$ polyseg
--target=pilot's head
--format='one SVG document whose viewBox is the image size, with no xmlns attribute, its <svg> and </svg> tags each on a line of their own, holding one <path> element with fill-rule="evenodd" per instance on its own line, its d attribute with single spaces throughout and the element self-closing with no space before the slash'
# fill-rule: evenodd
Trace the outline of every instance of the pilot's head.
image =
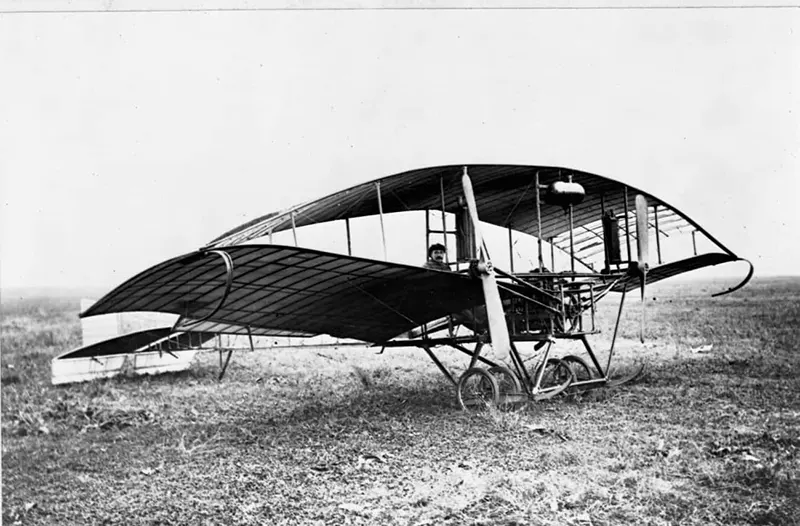
<svg viewBox="0 0 800 526">
<path fill-rule="evenodd" d="M 444 245 L 437 243 L 430 246 L 428 250 L 428 259 L 442 263 L 446 262 L 445 261 L 446 253 L 446 249 Z"/>
</svg>

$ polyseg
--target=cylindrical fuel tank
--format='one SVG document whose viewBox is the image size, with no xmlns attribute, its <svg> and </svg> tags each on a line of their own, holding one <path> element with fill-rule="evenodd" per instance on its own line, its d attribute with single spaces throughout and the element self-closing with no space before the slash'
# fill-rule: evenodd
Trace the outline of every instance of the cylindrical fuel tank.
<svg viewBox="0 0 800 526">
<path fill-rule="evenodd" d="M 582 202 L 585 197 L 585 190 L 580 184 L 573 182 L 556 181 L 549 185 L 545 194 L 544 199 L 546 203 L 559 206 L 566 207 L 570 205 L 576 205 Z"/>
</svg>

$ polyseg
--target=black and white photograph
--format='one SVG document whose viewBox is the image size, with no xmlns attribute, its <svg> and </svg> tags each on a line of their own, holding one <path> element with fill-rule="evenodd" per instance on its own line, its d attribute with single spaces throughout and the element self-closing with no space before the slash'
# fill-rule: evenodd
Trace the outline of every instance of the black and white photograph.
<svg viewBox="0 0 800 526">
<path fill-rule="evenodd" d="M 2 525 L 570 525 L 797 525 L 800 516 L 800 5 L 785 1 L 467 0 L 0 0 L 0 399 L 2 431 Z"/>
</svg>

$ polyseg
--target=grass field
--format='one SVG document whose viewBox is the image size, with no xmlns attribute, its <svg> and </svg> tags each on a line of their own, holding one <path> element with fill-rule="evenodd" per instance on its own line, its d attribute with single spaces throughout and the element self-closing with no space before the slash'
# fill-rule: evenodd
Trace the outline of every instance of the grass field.
<svg viewBox="0 0 800 526">
<path fill-rule="evenodd" d="M 711 286 L 698 281 L 652 287 L 646 346 L 638 343 L 638 301 L 628 302 L 618 353 L 621 370 L 647 360 L 647 375 L 631 385 L 556 398 L 512 412 L 465 413 L 458 409 L 452 387 L 421 351 L 346 349 L 246 352 L 236 354 L 223 381 L 218 383 L 218 356 L 203 354 L 190 371 L 181 374 L 121 379 L 59 387 L 50 386 L 50 358 L 79 344 L 78 299 L 4 300 L 2 322 L 2 524 L 570 524 L 574 525 L 661 524 L 800 524 L 800 353 L 800 278 L 760 279 L 733 295 L 710 299 Z M 595 348 L 606 349 L 617 304 L 612 298 L 601 305 L 602 333 Z M 442 359 L 457 372 L 467 365 L 462 357 L 441 350 Z"/>
</svg>

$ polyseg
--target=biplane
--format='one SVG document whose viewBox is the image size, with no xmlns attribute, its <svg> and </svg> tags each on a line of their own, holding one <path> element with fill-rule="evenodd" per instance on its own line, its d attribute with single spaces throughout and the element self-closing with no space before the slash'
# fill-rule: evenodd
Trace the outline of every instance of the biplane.
<svg viewBox="0 0 800 526">
<path fill-rule="evenodd" d="M 730 293 L 749 282 L 754 268 L 686 215 L 653 195 L 606 177 L 562 167 L 506 165 L 455 165 L 421 168 L 367 182 L 315 200 L 256 218 L 223 234 L 193 252 L 169 259 L 129 279 L 81 313 L 82 318 L 114 313 L 137 312 L 171 313 L 176 319 L 170 328 L 146 334 L 141 332 L 121 348 L 126 352 L 160 352 L 164 340 L 175 344 L 166 348 L 167 355 L 198 348 L 222 334 L 247 338 L 252 346 L 253 337 L 310 337 L 318 335 L 355 340 L 380 348 L 409 347 L 422 349 L 455 387 L 458 403 L 465 408 L 500 406 L 550 398 L 567 390 L 592 388 L 613 384 L 610 371 L 623 306 L 628 292 L 638 290 L 641 302 L 646 302 L 646 285 L 697 269 L 737 261 L 745 261 L 750 268 L 741 283 L 720 293 Z M 424 215 L 425 249 L 436 239 L 451 253 L 446 270 L 424 268 L 421 264 L 388 261 L 385 221 L 397 214 Z M 619 305 L 607 357 L 602 362 L 589 340 L 598 333 L 596 303 L 617 292 Z M 367 216 L 377 220 L 384 258 L 354 256 L 351 223 Z M 298 245 L 298 230 L 324 224 L 336 228 L 346 241 L 346 250 L 325 251 Z M 508 234 L 507 269 L 500 268 L 496 243 L 490 256 L 488 231 Z M 456 376 L 436 355 L 445 348 L 464 354 L 464 371 Z M 553 349 L 561 339 L 581 343 L 585 353 L 557 357 Z M 60 356 L 61 360 L 116 353 L 101 345 Z M 518 253 L 515 237 L 530 240 L 528 258 Z M 273 236 L 290 234 L 291 243 L 273 243 Z M 645 311 L 642 307 L 641 337 L 644 341 Z M 146 342 L 147 338 L 158 339 L 158 347 Z"/>
</svg>

